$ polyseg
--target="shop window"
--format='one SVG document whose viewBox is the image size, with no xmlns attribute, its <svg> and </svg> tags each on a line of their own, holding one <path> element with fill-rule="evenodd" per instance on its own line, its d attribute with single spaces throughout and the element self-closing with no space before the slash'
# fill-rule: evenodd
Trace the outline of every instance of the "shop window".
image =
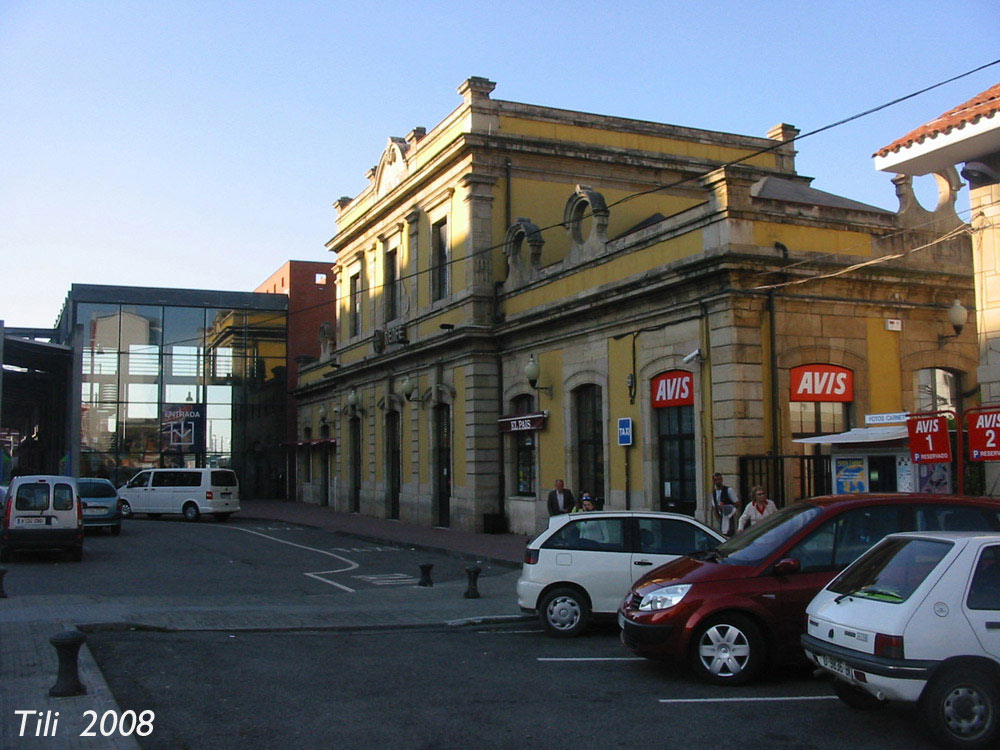
<svg viewBox="0 0 1000 750">
<path fill-rule="evenodd" d="M 431 286 L 432 302 L 445 298 L 449 293 L 450 261 L 451 259 L 447 220 L 443 219 L 432 226 L 431 238 L 432 242 L 431 275 Z"/>
<path fill-rule="evenodd" d="M 596 498 L 603 498 L 605 485 L 603 452 L 604 445 L 602 393 L 599 385 L 583 385 L 573 391 L 573 403 L 575 414 L 577 450 L 577 487 L 580 495 L 586 490 Z"/>
<path fill-rule="evenodd" d="M 921 412 L 949 409 L 959 412 L 960 408 L 959 396 L 961 375 L 958 373 L 939 368 L 928 368 L 919 370 L 915 374 L 915 388 L 914 411 Z"/>
<path fill-rule="evenodd" d="M 535 479 L 536 451 L 537 432 L 531 430 L 512 432 L 512 439 L 514 443 L 514 449 L 516 476 L 516 495 L 534 497 L 536 484 Z M 523 395 L 512 400 L 513 414 L 527 414 L 534 411 L 534 398 L 529 395 Z"/>
</svg>

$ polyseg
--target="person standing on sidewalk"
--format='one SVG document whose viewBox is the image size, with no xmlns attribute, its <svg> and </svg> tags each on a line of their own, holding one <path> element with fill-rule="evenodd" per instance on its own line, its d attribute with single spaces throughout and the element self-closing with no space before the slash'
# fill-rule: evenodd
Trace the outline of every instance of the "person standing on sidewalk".
<svg viewBox="0 0 1000 750">
<path fill-rule="evenodd" d="M 547 502 L 549 515 L 552 516 L 569 512 L 575 507 L 575 498 L 570 490 L 565 488 L 563 479 L 557 479 L 555 483 L 555 489 L 549 492 Z"/>
<path fill-rule="evenodd" d="M 775 504 L 771 500 L 767 498 L 766 492 L 762 486 L 754 486 L 751 491 L 751 502 L 740 516 L 738 526 L 738 531 L 742 531 L 750 526 L 754 525 L 763 518 L 777 511 Z"/>
<path fill-rule="evenodd" d="M 717 471 L 713 476 L 712 507 L 719 521 L 721 533 L 727 537 L 732 536 L 736 529 L 736 523 L 740 513 L 741 504 L 738 495 L 734 489 L 725 485 L 723 475 Z"/>
</svg>

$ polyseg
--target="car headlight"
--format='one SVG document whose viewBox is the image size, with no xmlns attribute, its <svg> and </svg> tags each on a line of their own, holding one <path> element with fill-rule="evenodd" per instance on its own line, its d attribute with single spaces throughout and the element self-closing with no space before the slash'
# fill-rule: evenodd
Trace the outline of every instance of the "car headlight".
<svg viewBox="0 0 1000 750">
<path fill-rule="evenodd" d="M 646 611 L 652 611 L 670 608 L 678 604 L 691 588 L 691 584 L 683 584 L 668 586 L 654 591 L 644 596 L 639 606 L 639 610 Z"/>
</svg>

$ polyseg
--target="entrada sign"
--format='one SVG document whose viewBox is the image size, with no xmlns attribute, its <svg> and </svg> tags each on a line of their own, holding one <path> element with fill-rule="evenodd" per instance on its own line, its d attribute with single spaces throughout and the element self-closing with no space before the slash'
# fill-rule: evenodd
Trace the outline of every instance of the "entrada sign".
<svg viewBox="0 0 1000 750">
<path fill-rule="evenodd" d="M 651 380 L 651 395 L 653 408 L 659 408 L 689 405 L 694 405 L 693 376 L 691 372 L 682 370 L 672 370 L 656 376 Z"/>
<path fill-rule="evenodd" d="M 840 366 L 814 363 L 791 368 L 790 372 L 791 386 L 790 401 L 797 402 L 853 402 L 854 395 L 853 371 Z"/>
</svg>

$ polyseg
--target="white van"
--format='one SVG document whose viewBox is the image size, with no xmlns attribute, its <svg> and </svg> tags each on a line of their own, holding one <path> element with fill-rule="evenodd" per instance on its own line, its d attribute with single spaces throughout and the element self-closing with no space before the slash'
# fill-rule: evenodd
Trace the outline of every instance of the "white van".
<svg viewBox="0 0 1000 750">
<path fill-rule="evenodd" d="M 117 491 L 122 501 L 122 515 L 127 518 L 135 513 L 144 513 L 152 517 L 162 514 L 182 514 L 187 521 L 197 521 L 202 513 L 211 513 L 219 520 L 224 520 L 239 510 L 239 490 L 237 476 L 232 470 L 213 468 L 174 468 L 170 469 L 150 469 L 139 472 Z"/>
<path fill-rule="evenodd" d="M 76 481 L 73 477 L 50 475 L 27 475 L 13 478 L 7 492 L 0 527 L 0 562 L 8 562 L 13 551 L 24 549 L 44 550 L 61 549 L 67 551 L 74 561 L 82 560 L 84 534 L 82 508 Z"/>
</svg>

